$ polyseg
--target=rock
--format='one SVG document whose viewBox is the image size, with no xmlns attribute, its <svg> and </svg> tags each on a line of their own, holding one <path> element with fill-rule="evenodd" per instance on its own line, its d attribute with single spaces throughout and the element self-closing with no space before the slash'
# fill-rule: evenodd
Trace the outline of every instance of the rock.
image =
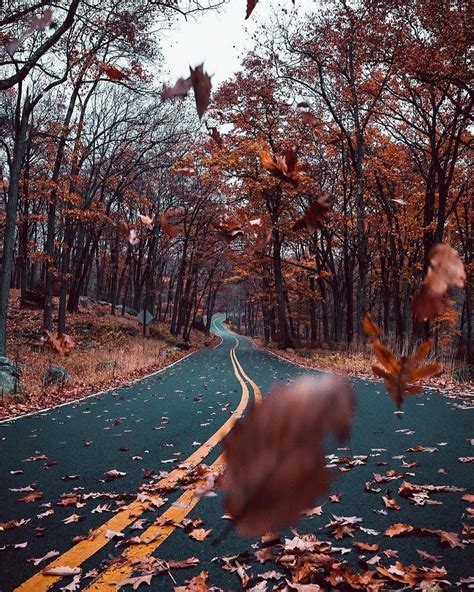
<svg viewBox="0 0 474 592">
<path fill-rule="evenodd" d="M 19 370 L 17 367 L 17 365 L 8 358 L 4 356 L 0 356 L 0 394 L 7 394 L 15 391 L 15 384 L 16 386 L 19 378 Z"/>
<path fill-rule="evenodd" d="M 48 385 L 55 384 L 62 384 L 67 382 L 71 382 L 72 379 L 70 375 L 69 375 L 64 367 L 57 366 L 53 366 L 48 369 L 45 375 L 44 379 L 44 383 Z"/>
<path fill-rule="evenodd" d="M 191 347 L 191 345 L 187 342 L 178 342 L 176 345 L 177 348 L 181 350 L 186 351 L 190 349 Z"/>
<path fill-rule="evenodd" d="M 92 301 L 89 297 L 80 297 L 79 301 L 80 305 L 84 307 L 85 308 L 90 308 Z"/>
<path fill-rule="evenodd" d="M 126 306 L 125 309 L 125 313 L 130 315 L 133 316 L 137 316 L 139 312 L 134 309 Z"/>
<path fill-rule="evenodd" d="M 83 348 L 88 349 L 93 349 L 97 347 L 97 343 L 95 341 L 91 340 L 87 340 L 81 343 L 81 344 Z"/>
</svg>

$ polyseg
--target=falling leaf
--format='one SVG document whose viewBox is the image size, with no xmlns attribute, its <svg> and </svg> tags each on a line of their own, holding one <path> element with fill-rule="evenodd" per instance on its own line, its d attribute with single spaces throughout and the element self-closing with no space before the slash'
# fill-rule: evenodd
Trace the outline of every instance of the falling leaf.
<svg viewBox="0 0 474 592">
<path fill-rule="evenodd" d="M 209 128 L 211 138 L 215 141 L 217 145 L 221 148 L 223 147 L 223 140 L 217 128 L 217 127 L 214 126 Z"/>
<path fill-rule="evenodd" d="M 416 316 L 419 321 L 431 320 L 444 313 L 447 307 L 446 295 L 449 287 L 463 288 L 466 279 L 466 275 L 463 264 L 459 257 L 457 251 L 447 244 L 437 244 L 431 250 L 428 256 L 430 264 L 420 292 L 413 300 L 412 304 L 412 308 Z"/>
<path fill-rule="evenodd" d="M 109 79 L 114 81 L 129 80 L 129 76 L 121 70 L 111 65 L 99 62 L 97 65 L 100 72 L 104 73 Z"/>
<path fill-rule="evenodd" d="M 248 19 L 252 13 L 258 1 L 259 0 L 247 0 L 246 14 L 245 19 Z"/>
<path fill-rule="evenodd" d="M 211 80 L 208 74 L 204 72 L 204 65 L 202 64 L 194 68 L 190 67 L 191 75 L 190 77 L 195 96 L 196 108 L 200 119 L 209 105 L 211 89 L 212 85 Z"/>
<path fill-rule="evenodd" d="M 296 221 L 293 226 L 293 230 L 296 231 L 306 228 L 314 233 L 319 229 L 323 228 L 326 222 L 331 206 L 327 197 L 320 197 L 317 199 L 311 201 L 309 206 L 306 209 L 303 217 Z"/>
<path fill-rule="evenodd" d="M 53 333 L 46 330 L 45 332 L 46 338 L 45 343 L 49 348 L 64 356 L 68 356 L 71 350 L 75 347 L 76 343 L 74 339 L 69 335 L 58 332 Z"/>
<path fill-rule="evenodd" d="M 140 241 L 137 231 L 134 229 L 129 229 L 129 235 L 128 239 L 129 243 L 133 246 L 137 245 Z"/>
<path fill-rule="evenodd" d="M 175 238 L 177 235 L 177 229 L 175 225 L 182 216 L 184 212 L 183 208 L 172 207 L 174 208 L 169 208 L 162 213 L 159 220 L 161 228 L 166 235 L 171 238 Z"/>
<path fill-rule="evenodd" d="M 37 30 L 42 30 L 48 25 L 52 23 L 52 13 L 51 9 L 46 9 L 41 17 L 33 17 L 30 24 L 29 28 L 21 34 L 19 38 L 16 38 L 8 42 L 5 46 L 5 50 L 12 56 L 19 48 L 25 40 L 28 37 L 32 34 Z"/>
<path fill-rule="evenodd" d="M 223 441 L 226 466 L 222 487 L 226 493 L 225 511 L 233 516 L 240 534 L 253 535 L 296 522 L 302 511 L 313 506 L 314 499 L 325 492 L 331 480 L 319 441 L 329 432 L 335 432 L 340 441 L 348 437 L 355 404 L 352 388 L 347 380 L 337 376 L 328 376 L 323 378 L 303 377 L 286 386 L 277 385 L 273 387 L 268 397 L 259 405 L 254 405 L 247 415 L 239 421 Z"/>
<path fill-rule="evenodd" d="M 432 344 L 429 340 L 421 344 L 411 356 L 402 356 L 399 361 L 391 351 L 379 341 L 378 337 L 380 330 L 372 321 L 368 313 L 364 320 L 363 327 L 372 343 L 373 350 L 378 361 L 382 364 L 383 368 L 377 365 L 372 365 L 372 369 L 375 375 L 384 379 L 385 386 L 398 407 L 400 407 L 406 395 L 416 394 L 422 391 L 422 387 L 414 383 L 426 378 L 439 374 L 443 367 L 437 363 L 430 363 L 420 366 L 420 365 L 431 349 Z"/>
<path fill-rule="evenodd" d="M 149 229 L 153 229 L 154 219 L 154 217 L 150 217 L 146 215 L 141 215 L 143 214 L 138 213 L 138 217 L 141 223 L 148 227 Z"/>
<path fill-rule="evenodd" d="M 302 167 L 297 161 L 297 153 L 295 148 L 289 148 L 284 150 L 281 155 L 272 156 L 268 150 L 261 150 L 259 154 L 262 166 L 265 169 L 271 174 L 281 180 L 289 182 L 294 186 L 296 186 L 301 176 Z"/>
<path fill-rule="evenodd" d="M 212 225 L 221 236 L 226 240 L 230 242 L 239 237 L 244 235 L 244 232 L 242 228 L 242 225 L 238 222 L 222 220 L 223 221 L 216 221 L 212 222 Z"/>
</svg>

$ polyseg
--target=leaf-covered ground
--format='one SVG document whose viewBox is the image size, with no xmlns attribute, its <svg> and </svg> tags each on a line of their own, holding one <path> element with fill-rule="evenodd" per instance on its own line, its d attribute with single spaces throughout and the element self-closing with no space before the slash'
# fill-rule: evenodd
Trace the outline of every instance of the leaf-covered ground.
<svg viewBox="0 0 474 592">
<path fill-rule="evenodd" d="M 86 590 L 105 565 L 113 572 L 112 583 L 139 576 L 129 584 L 157 590 L 207 590 L 211 585 L 225 590 L 253 589 L 264 590 L 373 589 L 428 588 L 439 580 L 446 589 L 466 589 L 472 574 L 474 436 L 471 410 L 463 402 L 432 391 L 407 399 L 400 414 L 380 383 L 361 379 L 353 379 L 358 406 L 349 443 L 342 447 L 327 441 L 327 461 L 337 476 L 327 496 L 315 501 L 315 507 L 295 527 L 262 539 L 243 539 L 224 516 L 221 493 L 201 498 L 189 513 L 180 497 L 190 488 L 212 486 L 211 469 L 188 473 L 185 467 L 176 486 L 165 487 L 166 474 L 173 471 L 226 421 L 241 399 L 241 387 L 232 369 L 228 350 L 236 341 L 229 335 L 218 349 L 196 353 L 164 373 L 75 404 L 0 425 L 0 449 L 2 484 L 0 547 L 1 560 L 0 591 L 11 590 L 56 559 L 82 537 L 94 539 L 94 529 L 114 517 L 124 515 L 141 491 L 142 506 L 121 534 L 108 527 L 106 544 L 82 564 L 80 574 L 60 580 L 53 589 Z M 265 394 L 275 381 L 294 379 L 304 370 L 252 347 L 245 338 L 239 337 L 238 359 L 244 370 Z M 124 551 L 142 554 L 148 547 L 149 527 L 167 512 L 171 534 L 152 554 L 154 558 L 131 565 L 132 560 L 116 560 Z M 203 461 L 208 466 L 217 460 L 220 450 L 217 445 Z M 102 589 L 115 589 L 107 583 Z"/>
</svg>

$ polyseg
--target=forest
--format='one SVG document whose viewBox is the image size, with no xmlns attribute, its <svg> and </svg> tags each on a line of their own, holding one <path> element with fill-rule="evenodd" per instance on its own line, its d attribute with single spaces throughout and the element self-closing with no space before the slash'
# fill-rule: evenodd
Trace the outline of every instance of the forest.
<svg viewBox="0 0 474 592">
<path fill-rule="evenodd" d="M 474 540 L 472 474 L 473 347 L 472 70 L 472 5 L 464 0 L 59 0 L 5 0 L 0 5 L 0 447 L 0 589 L 17 592 L 133 590 L 291 592 L 473 589 L 468 556 Z M 167 47 L 170 32 L 189 37 L 188 22 L 200 23 L 198 46 L 213 44 L 221 63 L 185 55 L 189 70 L 177 73 Z M 246 39 L 238 68 L 227 65 L 234 50 L 229 23 Z"/>
<path fill-rule="evenodd" d="M 85 3 L 76 0 L 49 11 L 24 40 L 20 35 L 41 5 L 20 5 L 2 19 L 2 42 L 13 47 L 2 55 L 1 105 L 2 277 L 0 305 L 0 352 L 5 355 L 9 288 L 21 289 L 23 298 L 44 299 L 43 329 L 66 335 L 68 314 L 78 310 L 81 295 L 109 301 L 113 313 L 146 309 L 186 341 L 197 313 L 210 319 L 220 293 L 220 306 L 234 313 L 237 325 L 285 349 L 304 342 L 335 347 L 361 338 L 363 314 L 369 310 L 397 344 L 428 334 L 427 322 L 417 322 L 410 304 L 426 276 L 431 247 L 445 241 L 458 251 L 469 273 L 472 268 L 472 224 L 469 161 L 472 91 L 470 87 L 468 7 L 464 2 L 334 2 L 300 21 L 277 16 L 261 30 L 254 50 L 244 58 L 241 71 L 216 88 L 196 118 L 194 102 L 181 90 L 165 93 L 160 77 L 160 45 L 155 31 L 180 15 L 175 0 L 157 3 L 144 1 Z M 432 329 L 438 342 L 465 357 L 472 352 L 472 293 L 469 284 L 435 320 Z M 270 160 L 277 158 L 291 169 L 290 174 L 272 174 Z M 58 315 L 53 315 L 53 297 L 58 297 Z M 189 4 L 188 10 L 214 10 Z"/>
</svg>

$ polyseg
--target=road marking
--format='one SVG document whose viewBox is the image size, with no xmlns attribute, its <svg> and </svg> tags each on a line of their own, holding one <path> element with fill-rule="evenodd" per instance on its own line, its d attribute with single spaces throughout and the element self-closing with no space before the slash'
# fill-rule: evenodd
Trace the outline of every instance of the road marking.
<svg viewBox="0 0 474 592">
<path fill-rule="evenodd" d="M 145 511 L 144 503 L 135 499 L 128 507 L 128 511 L 120 512 L 96 529 L 93 538 L 81 541 L 50 563 L 47 567 L 57 567 L 62 566 L 77 567 L 111 541 L 104 535 L 107 529 L 119 532 L 123 530 Z M 249 389 L 241 377 L 234 361 L 233 353 L 239 342 L 235 337 L 236 345 L 230 350 L 230 356 L 234 372 L 242 388 L 242 394 L 239 404 L 230 417 L 204 444 L 185 460 L 183 464 L 194 467 L 204 460 L 212 450 L 232 428 L 237 418 L 241 416 L 248 404 L 249 398 Z M 14 592 L 42 592 L 47 590 L 62 578 L 54 576 L 45 576 L 39 572 L 20 585 Z M 176 468 L 165 478 L 156 483 L 158 488 L 173 488 L 182 476 L 188 472 L 189 468 L 184 469 Z"/>
<path fill-rule="evenodd" d="M 161 524 L 153 524 L 141 534 L 140 538 L 151 542 L 137 545 L 131 545 L 125 549 L 121 555 L 124 559 L 124 563 L 114 563 L 100 573 L 96 580 L 83 590 L 87 592 L 110 592 L 112 585 L 131 576 L 136 568 L 132 565 L 133 561 L 142 560 L 151 555 L 172 533 L 176 528 L 178 523 L 186 517 L 197 504 L 200 499 L 193 494 L 197 486 L 204 484 L 204 480 L 199 480 L 193 489 L 186 490 L 171 507 L 166 510 L 159 518 Z M 236 355 L 235 350 L 238 344 L 238 339 L 236 345 L 231 351 L 230 355 L 234 372 L 242 388 L 243 393 L 246 392 L 248 401 L 248 388 L 239 373 L 238 368 L 244 374 Z M 256 384 L 248 379 L 252 384 L 256 401 L 261 399 L 261 392 Z M 223 454 L 210 466 L 216 468 L 224 462 Z M 172 524 L 163 524 L 168 521 Z"/>
</svg>

